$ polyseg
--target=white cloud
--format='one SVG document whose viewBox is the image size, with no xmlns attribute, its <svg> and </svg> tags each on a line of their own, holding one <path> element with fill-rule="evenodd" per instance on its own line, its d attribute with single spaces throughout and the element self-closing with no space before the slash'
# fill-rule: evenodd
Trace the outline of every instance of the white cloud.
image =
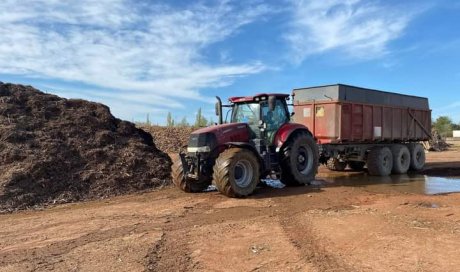
<svg viewBox="0 0 460 272">
<path fill-rule="evenodd" d="M 152 4 L 148 1 L 108 0 L 91 1 L 31 0 L 27 1 L 3 0 L 0 4 L 0 73 L 59 80 L 67 82 L 81 82 L 99 88 L 118 90 L 111 95 L 114 106 L 120 102 L 134 111 L 145 110 L 141 107 L 136 109 L 135 105 L 139 102 L 148 102 L 161 106 L 180 107 L 182 103 L 177 103 L 177 98 L 184 98 L 206 100 L 198 91 L 203 88 L 228 85 L 237 77 L 258 73 L 265 69 L 263 63 L 255 62 L 238 64 L 206 62 L 202 53 L 204 49 L 237 33 L 240 28 L 256 20 L 271 11 L 263 4 L 237 10 L 230 2 L 224 1 L 209 5 L 201 3 L 188 4 L 185 8 L 177 9 L 166 5 Z"/>
<path fill-rule="evenodd" d="M 340 50 L 348 57 L 364 59 L 370 59 L 380 57 L 388 52 L 388 43 L 402 35 L 404 30 L 417 11 L 398 10 L 392 6 L 386 6 L 375 1 L 351 0 L 338 0 L 304 1 L 293 1 L 293 19 L 289 33 L 285 37 L 290 44 L 292 50 L 291 61 L 295 63 L 300 63 L 309 55 L 322 53 L 332 50 Z"/>
</svg>

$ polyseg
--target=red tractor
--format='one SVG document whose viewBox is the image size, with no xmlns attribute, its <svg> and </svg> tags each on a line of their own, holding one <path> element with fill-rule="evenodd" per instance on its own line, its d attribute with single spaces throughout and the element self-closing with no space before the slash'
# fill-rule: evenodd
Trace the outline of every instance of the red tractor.
<svg viewBox="0 0 460 272">
<path fill-rule="evenodd" d="M 295 186 L 309 184 L 315 177 L 318 167 L 318 148 L 312 133 L 303 125 L 290 122 L 291 116 L 288 109 L 289 94 L 258 94 L 250 97 L 233 97 L 229 99 L 230 105 L 222 105 L 221 100 L 217 96 L 216 113 L 219 119 L 219 125 L 198 129 L 190 135 L 186 153 L 180 153 L 172 167 L 172 178 L 176 186 L 187 192 L 201 192 L 213 183 L 222 194 L 231 197 L 242 197 L 252 194 L 262 177 L 270 175 L 277 175 L 286 186 Z M 231 122 L 223 124 L 222 106 L 231 108 Z"/>
</svg>

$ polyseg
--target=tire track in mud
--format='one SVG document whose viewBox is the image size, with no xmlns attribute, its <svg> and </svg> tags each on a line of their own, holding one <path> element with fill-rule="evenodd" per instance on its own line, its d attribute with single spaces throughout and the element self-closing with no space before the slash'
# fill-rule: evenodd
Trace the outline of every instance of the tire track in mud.
<svg viewBox="0 0 460 272">
<path fill-rule="evenodd" d="M 34 265 L 32 270 L 45 269 L 43 270 L 52 269 L 53 265 L 61 261 L 63 255 L 67 254 L 77 248 L 91 243 L 100 242 L 129 235 L 135 233 L 145 233 L 154 229 L 158 229 L 161 225 L 161 223 L 139 223 L 139 224 L 108 229 L 109 230 L 91 232 L 77 238 L 52 243 L 44 247 L 39 247 L 24 249 L 17 249 L 6 251 L 0 251 L 0 267 L 7 265 L 30 262 Z"/>
<path fill-rule="evenodd" d="M 197 205 L 195 205 L 184 207 L 184 211 L 180 214 L 176 216 L 168 216 L 162 230 L 163 234 L 160 241 L 151 248 L 149 249 L 147 254 L 145 257 L 145 271 L 190 271 L 193 267 L 192 259 L 190 255 L 190 250 L 188 246 L 189 236 L 189 230 L 195 221 L 187 216 Z"/>
<path fill-rule="evenodd" d="M 227 208 L 214 208 L 214 205 L 226 199 L 225 197 L 216 198 L 209 195 L 207 201 L 192 206 L 184 207 L 185 211 L 180 215 L 167 218 L 167 222 L 162 230 L 164 234 L 160 242 L 150 249 L 146 257 L 145 271 L 193 271 L 194 269 L 201 268 L 199 262 L 193 260 L 191 251 L 189 244 L 193 237 L 190 235 L 190 230 L 195 227 L 221 223 L 225 221 L 235 221 L 244 220 L 249 217 L 255 219 L 262 216 L 267 216 L 268 212 L 264 212 L 266 208 L 244 206 Z M 206 213 L 212 210 L 212 213 Z"/>
<path fill-rule="evenodd" d="M 176 231 L 170 231 L 166 228 L 164 231 L 169 233 L 163 235 L 159 243 L 149 250 L 147 256 L 146 255 L 145 271 L 190 271 L 194 268 L 194 264 L 190 255 L 190 251 L 187 244 L 188 238 L 188 230 Z"/>
<path fill-rule="evenodd" d="M 300 254 L 301 258 L 298 262 L 303 261 L 311 265 L 319 271 L 342 271 L 347 272 L 352 271 L 356 271 L 356 268 L 350 266 L 343 261 L 341 257 L 329 251 L 325 248 L 324 243 L 315 233 L 309 221 L 310 219 L 303 213 L 297 213 L 293 214 L 287 215 L 280 217 L 280 223 L 286 235 L 293 246 L 297 249 Z"/>
</svg>

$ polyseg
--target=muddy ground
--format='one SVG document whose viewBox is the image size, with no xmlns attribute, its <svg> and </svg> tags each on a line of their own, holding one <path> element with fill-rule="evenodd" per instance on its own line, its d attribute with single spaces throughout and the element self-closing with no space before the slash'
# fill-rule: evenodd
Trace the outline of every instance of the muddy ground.
<svg viewBox="0 0 460 272">
<path fill-rule="evenodd" d="M 201 271 L 458 271 L 460 261 L 460 194 L 426 195 L 432 185 L 422 176 L 405 176 L 386 179 L 371 178 L 356 172 L 333 173 L 322 168 L 314 186 L 295 188 L 259 188 L 254 196 L 246 199 L 230 199 L 214 191 L 197 194 L 186 194 L 172 187 L 152 192 L 83 203 L 67 204 L 38 211 L 29 211 L 0 215 L 0 271 Z M 460 147 L 441 153 L 428 153 L 429 168 L 436 168 L 435 172 L 444 173 L 446 167 L 460 170 Z M 454 184 L 455 180 L 445 179 L 441 181 Z"/>
</svg>

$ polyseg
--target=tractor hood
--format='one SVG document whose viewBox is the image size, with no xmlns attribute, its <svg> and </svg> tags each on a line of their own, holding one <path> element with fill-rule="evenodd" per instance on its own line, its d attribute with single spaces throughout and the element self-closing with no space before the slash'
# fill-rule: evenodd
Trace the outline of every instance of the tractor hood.
<svg viewBox="0 0 460 272">
<path fill-rule="evenodd" d="M 245 123 L 231 123 L 229 124 L 225 124 L 217 125 L 199 129 L 193 132 L 190 136 L 188 146 L 188 152 L 208 152 L 212 151 L 217 147 L 221 146 L 226 143 L 231 142 L 249 142 L 249 126 Z"/>
</svg>

